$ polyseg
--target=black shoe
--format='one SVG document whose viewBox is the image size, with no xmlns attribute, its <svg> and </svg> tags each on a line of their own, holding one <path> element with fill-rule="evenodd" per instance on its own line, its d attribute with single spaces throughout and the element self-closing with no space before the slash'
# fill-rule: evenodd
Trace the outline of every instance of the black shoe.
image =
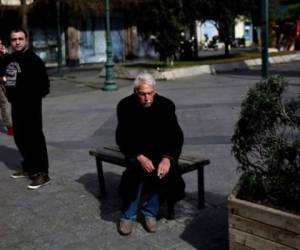
<svg viewBox="0 0 300 250">
<path fill-rule="evenodd" d="M 33 179 L 32 183 L 27 186 L 28 189 L 34 190 L 39 188 L 50 183 L 50 179 L 47 173 L 40 173 L 36 174 L 33 178 Z"/>
<path fill-rule="evenodd" d="M 23 170 L 16 172 L 11 175 L 10 177 L 14 179 L 24 178 L 28 178 L 29 176 L 28 172 L 27 172 Z"/>
</svg>

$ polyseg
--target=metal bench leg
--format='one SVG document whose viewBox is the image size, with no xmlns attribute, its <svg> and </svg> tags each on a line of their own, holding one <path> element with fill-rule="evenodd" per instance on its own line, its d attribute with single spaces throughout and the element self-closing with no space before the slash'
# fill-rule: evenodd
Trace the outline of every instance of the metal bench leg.
<svg viewBox="0 0 300 250">
<path fill-rule="evenodd" d="M 175 212 L 174 207 L 175 203 L 171 201 L 167 200 L 167 219 L 170 220 L 174 220 L 175 218 Z"/>
<path fill-rule="evenodd" d="M 96 163 L 98 176 L 98 180 L 100 189 L 100 196 L 101 198 L 105 198 L 106 197 L 106 193 L 105 182 L 103 170 L 102 162 L 97 156 L 96 158 Z"/>
<path fill-rule="evenodd" d="M 200 169 L 199 167 L 197 171 L 198 173 L 198 207 L 199 209 L 203 209 L 205 206 L 204 191 L 205 193 L 204 186 L 204 167 L 200 167 Z"/>
</svg>

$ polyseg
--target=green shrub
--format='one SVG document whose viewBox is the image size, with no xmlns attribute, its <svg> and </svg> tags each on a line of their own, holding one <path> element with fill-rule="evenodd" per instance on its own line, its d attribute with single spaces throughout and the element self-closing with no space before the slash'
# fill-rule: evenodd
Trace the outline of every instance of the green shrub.
<svg viewBox="0 0 300 250">
<path fill-rule="evenodd" d="M 279 76 L 273 76 L 268 79 L 257 83 L 255 87 L 249 90 L 246 98 L 242 103 L 240 117 L 236 125 L 235 131 L 232 139 L 233 145 L 232 150 L 233 154 L 239 163 L 238 170 L 244 174 L 244 184 L 241 195 L 261 202 L 265 202 L 288 209 L 300 211 L 300 122 L 300 106 L 299 95 L 296 99 L 284 98 L 288 82 Z"/>
</svg>

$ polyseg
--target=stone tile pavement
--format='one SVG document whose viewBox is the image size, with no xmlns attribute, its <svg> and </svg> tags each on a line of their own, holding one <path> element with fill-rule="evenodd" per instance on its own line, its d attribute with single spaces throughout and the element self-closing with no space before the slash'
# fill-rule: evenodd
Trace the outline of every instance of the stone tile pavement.
<svg viewBox="0 0 300 250">
<path fill-rule="evenodd" d="M 12 180 L 8 176 L 19 167 L 20 156 L 11 137 L 0 133 L 0 249 L 41 249 L 45 250 L 72 249 L 185 249 L 224 250 L 228 249 L 226 198 L 239 176 L 236 170 L 237 162 L 232 158 L 230 139 L 240 111 L 240 103 L 247 91 L 260 77 L 258 68 L 252 70 L 234 71 L 216 75 L 204 75 L 169 81 L 158 82 L 159 92 L 175 101 L 179 120 L 185 134 L 184 152 L 202 155 L 210 158 L 211 164 L 205 169 L 206 209 L 197 210 L 197 187 L 196 172 L 185 175 L 187 197 L 176 205 L 176 220 L 168 221 L 162 217 L 159 221 L 158 233 L 148 234 L 139 223 L 131 236 L 125 237 L 118 234 L 116 228 L 120 204 L 116 190 L 123 169 L 109 164 L 105 167 L 108 196 L 106 200 L 98 200 L 98 187 L 95 163 L 93 158 L 89 156 L 88 151 L 92 147 L 114 143 L 114 130 L 116 125 L 115 108 L 119 100 L 132 92 L 131 81 L 117 80 L 120 87 L 116 92 L 102 92 L 103 79 L 99 78 L 97 68 L 86 71 L 69 71 L 62 78 L 51 77 L 51 93 L 44 101 L 44 126 L 49 154 L 52 183 L 36 191 L 27 190 L 28 179 Z M 272 72 L 285 74 L 291 82 L 291 92 L 299 92 L 300 81 L 299 62 L 291 64 L 282 64 L 271 68 Z"/>
</svg>

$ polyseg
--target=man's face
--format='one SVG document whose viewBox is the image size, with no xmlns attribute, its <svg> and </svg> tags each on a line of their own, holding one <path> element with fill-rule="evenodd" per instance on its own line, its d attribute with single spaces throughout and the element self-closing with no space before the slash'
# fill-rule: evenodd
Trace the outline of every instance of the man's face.
<svg viewBox="0 0 300 250">
<path fill-rule="evenodd" d="M 154 97 L 156 93 L 154 86 L 147 84 L 142 81 L 141 81 L 138 88 L 136 89 L 136 93 L 140 104 L 144 107 L 147 108 L 151 106 L 153 102 Z"/>
<path fill-rule="evenodd" d="M 12 32 L 10 36 L 11 45 L 14 51 L 15 51 L 19 52 L 24 50 L 27 46 L 27 39 L 24 33 L 22 32 Z"/>
</svg>

